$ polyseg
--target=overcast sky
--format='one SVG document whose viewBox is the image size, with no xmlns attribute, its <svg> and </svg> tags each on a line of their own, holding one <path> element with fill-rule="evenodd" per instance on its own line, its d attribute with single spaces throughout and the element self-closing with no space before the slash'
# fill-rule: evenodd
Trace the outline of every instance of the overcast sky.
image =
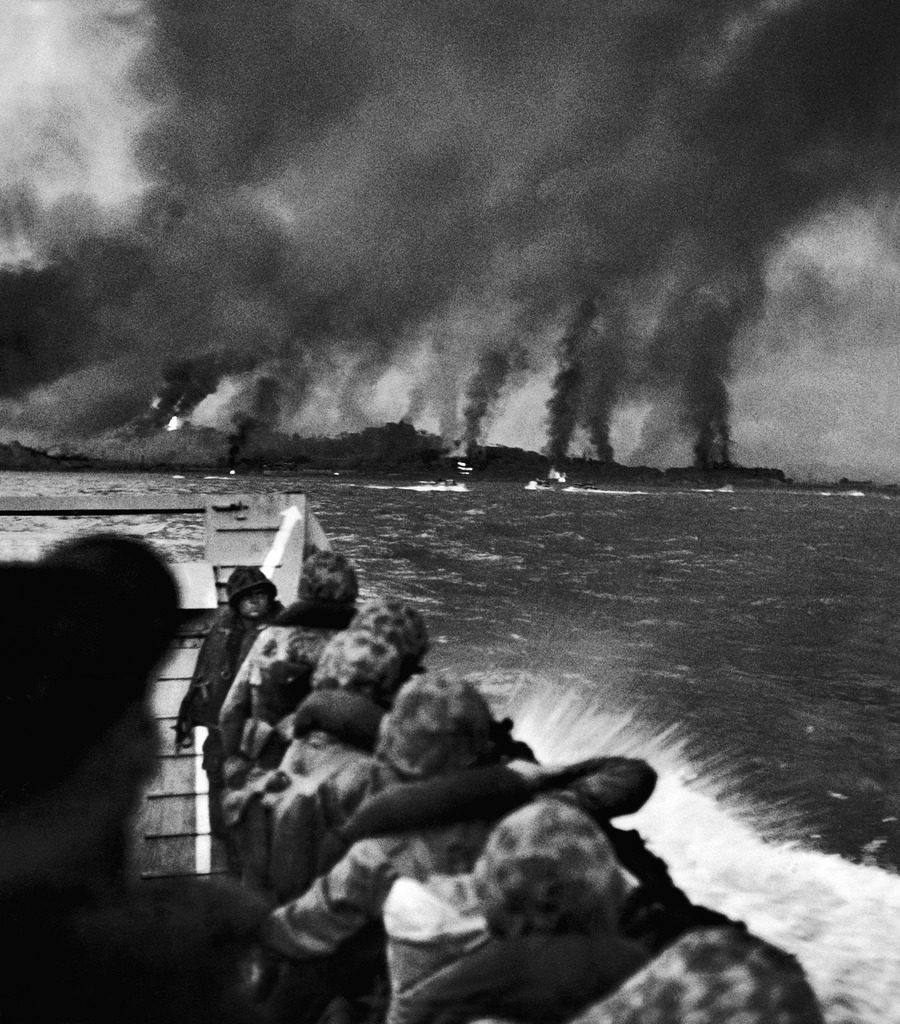
<svg viewBox="0 0 900 1024">
<path fill-rule="evenodd" d="M 0 21 L 0 437 L 37 442 L 98 435 L 146 416 L 151 404 L 224 429 L 245 413 L 292 432 L 338 431 L 406 416 L 452 440 L 463 436 L 542 449 L 552 440 L 576 454 L 608 444 L 618 461 L 688 463 L 702 435 L 740 464 L 780 466 L 793 475 L 900 480 L 900 223 L 896 147 L 900 14 L 893 0 L 716 2 L 502 0 L 2 0 Z"/>
</svg>

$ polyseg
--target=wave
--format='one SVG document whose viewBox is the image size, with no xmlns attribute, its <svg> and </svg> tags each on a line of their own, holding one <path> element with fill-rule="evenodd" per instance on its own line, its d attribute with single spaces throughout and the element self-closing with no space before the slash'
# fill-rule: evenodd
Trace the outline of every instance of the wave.
<svg viewBox="0 0 900 1024">
<path fill-rule="evenodd" d="M 739 770 L 720 762 L 699 763 L 689 754 L 689 742 L 676 727 L 654 732 L 633 713 L 616 713 L 613 695 L 560 690 L 559 682 L 530 678 L 504 690 L 504 711 L 515 718 L 515 735 L 529 743 L 541 761 L 549 763 L 575 760 L 603 753 L 644 757 L 660 773 L 656 792 L 640 812 L 616 823 L 639 830 L 654 852 L 666 859 L 674 880 L 694 900 L 745 922 L 755 934 L 793 953 L 803 965 L 821 1003 L 827 1024 L 881 1024 L 900 1018 L 900 875 L 876 866 L 853 863 L 836 855 L 810 849 L 790 836 L 801 817 L 786 806 L 760 807 L 741 795 Z"/>
</svg>

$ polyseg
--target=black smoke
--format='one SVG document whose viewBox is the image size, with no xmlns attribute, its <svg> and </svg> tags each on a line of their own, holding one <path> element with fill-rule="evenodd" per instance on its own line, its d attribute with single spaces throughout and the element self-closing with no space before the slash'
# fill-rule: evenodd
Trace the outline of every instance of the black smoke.
<svg viewBox="0 0 900 1024">
<path fill-rule="evenodd" d="M 547 404 L 548 424 L 548 454 L 556 463 L 566 456 L 576 427 L 584 427 L 598 461 L 613 462 L 610 421 L 618 401 L 628 394 L 633 378 L 642 376 L 628 365 L 637 361 L 636 341 L 628 310 L 628 297 L 616 275 L 607 273 L 599 283 L 595 297 L 581 302 L 568 328 L 561 336 L 556 354 L 557 370 L 552 382 L 552 394 Z"/>
<path fill-rule="evenodd" d="M 553 392 L 548 404 L 549 428 L 547 449 L 551 460 L 558 461 L 565 457 L 579 418 L 580 407 L 585 397 L 585 354 L 597 341 L 591 324 L 598 310 L 593 300 L 585 300 L 580 305 L 569 327 L 560 340 L 557 358 L 557 371 L 553 381 Z"/>
<path fill-rule="evenodd" d="M 317 401 L 328 401 L 350 420 L 365 416 L 372 385 L 390 367 L 416 365 L 409 352 L 435 348 L 429 391 L 450 405 L 465 393 L 466 433 L 477 436 L 520 366 L 555 364 L 547 443 L 554 458 L 564 455 L 576 426 L 584 426 L 600 458 L 613 458 L 609 420 L 623 398 L 660 396 L 675 410 L 670 427 L 685 434 L 701 463 L 730 459 L 728 387 L 734 341 L 759 308 L 721 280 L 759 280 L 768 253 L 805 218 L 847 196 L 866 202 L 895 187 L 900 6 L 888 0 L 821 0 L 783 4 L 729 0 L 552 3 L 548 0 L 370 0 L 366 4 L 286 0 L 147 0 L 132 87 L 153 109 L 133 153 L 147 186 L 139 201 L 116 217 L 72 216 L 77 199 L 31 201 L 24 222 L 38 256 L 33 267 L 8 270 L 0 277 L 2 393 L 44 414 L 36 395 L 52 391 L 57 426 L 89 432 L 142 418 L 158 396 L 158 413 L 188 411 L 227 380 L 238 392 L 221 410 L 226 424 L 241 414 L 266 427 L 290 427 Z M 705 288 L 718 296 L 712 313 L 693 310 Z M 533 324 L 525 335 L 500 329 L 509 322 Z M 477 323 L 463 346 L 454 325 Z M 641 306 L 660 309 L 652 324 Z M 270 399 L 257 402 L 259 380 Z"/>
<path fill-rule="evenodd" d="M 511 376 L 524 372 L 528 366 L 527 355 L 523 347 L 513 342 L 505 347 L 491 347 L 481 353 L 477 366 L 467 386 L 463 418 L 464 427 L 462 440 L 467 448 L 481 440 L 486 418 L 495 407 Z"/>
<path fill-rule="evenodd" d="M 189 416 L 200 402 L 215 391 L 226 374 L 252 368 L 254 360 L 250 353 L 215 352 L 200 356 L 176 360 L 161 369 L 162 385 L 151 412 L 148 416 L 149 422 L 156 427 L 165 427 L 173 417 L 184 418 Z"/>
<path fill-rule="evenodd" d="M 730 402 L 727 386 L 736 331 L 754 312 L 759 292 L 758 281 L 752 287 L 745 279 L 693 287 L 673 295 L 664 307 L 659 324 L 649 347 L 644 380 L 660 394 L 667 396 L 676 411 L 670 428 L 692 443 L 695 466 L 702 469 L 729 465 L 731 461 Z"/>
</svg>

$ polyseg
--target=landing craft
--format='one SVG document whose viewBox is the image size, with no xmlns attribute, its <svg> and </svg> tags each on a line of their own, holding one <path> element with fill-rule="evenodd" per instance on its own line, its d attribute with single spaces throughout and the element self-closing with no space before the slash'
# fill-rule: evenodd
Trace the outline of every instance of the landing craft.
<svg viewBox="0 0 900 1024">
<path fill-rule="evenodd" d="M 572 762 L 602 753 L 644 757 L 658 770 L 660 780 L 655 794 L 635 816 L 616 822 L 638 827 L 654 851 L 665 858 L 675 881 L 694 900 L 746 922 L 752 932 L 795 955 L 804 967 L 822 1005 L 827 1024 L 875 1024 L 897 1019 L 900 985 L 900 877 L 876 867 L 809 850 L 786 837 L 774 835 L 753 807 L 742 807 L 718 790 L 713 773 L 696 769 L 673 734 L 651 735 L 632 717 L 612 715 L 609 702 L 588 705 L 577 695 L 558 691 L 557 680 L 536 678 L 530 692 L 509 691 L 507 711 L 515 718 L 516 732 L 547 763 Z M 224 581 L 237 564 L 260 564 L 283 594 L 294 594 L 307 547 L 330 548 L 330 541 L 309 509 L 305 493 L 260 495 L 77 495 L 65 498 L 0 498 L 0 515 L 33 516 L 204 515 L 205 549 L 202 561 L 172 565 L 181 593 L 182 625 L 159 672 L 150 702 L 161 736 L 158 770 L 147 788 L 134 828 L 135 859 L 142 879 L 223 873 L 226 860 L 210 830 L 206 774 L 202 769 L 202 735 L 196 734 L 193 750 L 175 751 L 172 728 L 211 616 L 225 602 Z M 593 1009 L 586 1010 L 578 1020 L 589 1023 Z"/>
<path fill-rule="evenodd" d="M 554 468 L 550 468 L 546 478 L 540 479 L 533 479 L 525 486 L 525 490 L 552 489 L 560 488 L 566 484 L 566 474 L 558 471 Z"/>
<path fill-rule="evenodd" d="M 432 482 L 423 481 L 413 485 L 401 485 L 396 489 L 403 490 L 421 491 L 454 492 L 465 492 L 469 490 L 468 486 L 464 482 L 450 479 L 445 479 Z"/>
</svg>

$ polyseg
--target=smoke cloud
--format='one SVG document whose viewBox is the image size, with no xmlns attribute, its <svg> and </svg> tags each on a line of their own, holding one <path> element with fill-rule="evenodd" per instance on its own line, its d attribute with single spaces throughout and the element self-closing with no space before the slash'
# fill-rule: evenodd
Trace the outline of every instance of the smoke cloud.
<svg viewBox="0 0 900 1024">
<path fill-rule="evenodd" d="M 506 347 L 489 348 L 481 354 L 475 371 L 468 385 L 464 410 L 464 431 L 463 440 L 467 445 L 477 443 L 481 437 L 485 419 L 496 405 L 511 376 L 520 374 L 527 369 L 527 354 L 520 345 L 512 342 Z"/>
<path fill-rule="evenodd" d="M 548 453 L 553 460 L 560 460 L 565 456 L 578 420 L 580 405 L 584 399 L 585 373 L 584 361 L 586 352 L 590 350 L 595 341 L 591 323 L 596 313 L 596 305 L 590 300 L 585 300 L 580 306 L 569 329 L 563 336 L 560 342 L 558 356 L 558 368 L 553 383 L 553 393 L 548 403 L 549 422 Z"/>
<path fill-rule="evenodd" d="M 194 0 L 57 0 L 52 4 L 10 0 L 0 25 L 25 41 L 0 72 L 3 125 L 19 142 L 0 159 L 0 425 L 88 436 L 114 426 L 191 413 L 203 398 L 220 396 L 217 425 L 230 431 L 243 415 L 269 429 L 293 430 L 325 402 L 354 425 L 371 415 L 378 380 L 401 367 L 413 411 L 435 415 L 449 432 L 460 414 L 467 440 L 482 439 L 515 384 L 530 371 L 554 380 L 545 426 L 548 452 L 562 458 L 577 426 L 585 427 L 599 458 L 611 459 L 610 424 L 619 403 L 647 399 L 659 409 L 656 426 L 684 439 L 701 465 L 730 460 L 733 441 L 729 397 L 742 340 L 771 309 L 765 288 L 772 253 L 813 218 L 850 201 L 868 206 L 895 195 L 900 8 L 890 0 L 613 2 L 355 0 Z"/>
</svg>

